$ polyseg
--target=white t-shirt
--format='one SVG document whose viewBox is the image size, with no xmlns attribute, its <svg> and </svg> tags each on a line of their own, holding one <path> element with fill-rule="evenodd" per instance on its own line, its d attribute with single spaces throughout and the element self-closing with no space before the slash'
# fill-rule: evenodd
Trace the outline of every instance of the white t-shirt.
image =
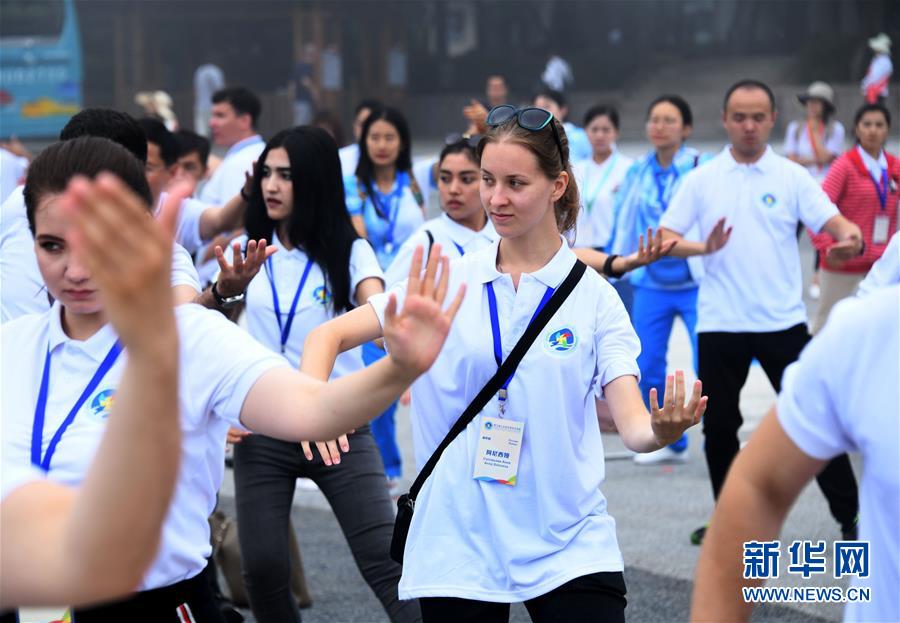
<svg viewBox="0 0 900 623">
<path fill-rule="evenodd" d="M 889 79 L 892 74 L 893 66 L 889 54 L 877 53 L 872 60 L 866 75 L 861 85 L 864 92 L 869 87 L 884 81 L 884 85 L 879 94 L 883 97 L 887 97 L 889 93 Z"/>
<path fill-rule="evenodd" d="M 275 283 L 283 325 L 287 322 L 291 306 L 308 260 L 306 255 L 299 247 L 287 251 L 273 231 L 272 244 L 279 249 L 248 285 L 246 296 L 246 316 L 248 332 L 263 345 L 277 353 L 281 353 L 281 334 L 275 314 L 270 274 Z M 337 316 L 330 305 L 331 295 L 328 291 L 321 267 L 315 263 L 311 268 L 299 298 L 284 354 L 292 366 L 299 367 L 305 339 L 313 329 Z M 353 243 L 349 260 L 351 303 L 356 306 L 355 294 L 357 286 L 367 278 L 385 279 L 373 250 L 367 241 L 360 239 Z M 361 346 L 338 355 L 331 377 L 336 378 L 364 368 Z M 246 238 L 241 238 L 242 247 L 246 242 Z"/>
<path fill-rule="evenodd" d="M 48 295 L 37 262 L 33 238 L 29 229 L 22 187 L 18 187 L 0 207 L 0 256 L 0 322 L 5 322 L 26 314 L 44 313 L 50 306 Z M 190 255 L 177 242 L 173 247 L 172 270 L 172 286 L 187 285 L 200 292 L 200 283 Z"/>
<path fill-rule="evenodd" d="M 846 452 L 862 453 L 864 467 L 860 488 L 859 541 L 870 542 L 868 579 L 851 578 L 852 586 L 871 586 L 871 603 L 848 603 L 844 612 L 845 621 L 900 621 L 900 472 L 900 329 L 900 288 L 893 286 L 875 293 L 863 300 L 846 299 L 835 306 L 824 329 L 802 352 L 798 361 L 786 369 L 777 406 L 778 420 L 789 438 L 806 454 L 816 459 L 827 460 Z"/>
<path fill-rule="evenodd" d="M 263 372 L 287 364 L 217 312 L 194 305 L 181 305 L 176 309 L 181 353 L 179 374 L 182 445 L 181 463 L 176 490 L 163 527 L 159 554 L 143 580 L 142 589 L 162 587 L 194 576 L 204 568 L 211 550 L 207 519 L 215 505 L 216 493 L 223 479 L 225 440 L 229 426 L 240 425 L 239 416 L 247 393 Z M 1 327 L 2 360 L 16 365 L 4 365 L 2 376 L 2 428 L 4 439 L 4 464 L 31 465 L 32 428 L 48 343 L 52 354 L 42 449 L 42 458 L 54 435 L 117 338 L 110 324 L 85 341 L 73 341 L 61 330 L 60 305 L 56 302 L 47 313 L 20 318 Z M 78 486 L 87 473 L 101 439 L 117 385 L 124 370 L 128 352 L 123 352 L 85 403 L 63 435 L 50 462 L 49 479 L 71 486 Z M 134 469 L 150 469 L 154 466 L 136 465 Z"/>
<path fill-rule="evenodd" d="M 576 225 L 575 247 L 605 247 L 608 243 L 612 229 L 615 194 L 634 160 L 616 150 L 601 164 L 597 164 L 591 157 L 575 163 L 573 169 L 579 192 L 581 203 Z"/>
<path fill-rule="evenodd" d="M 727 245 L 716 253 L 702 256 L 705 273 L 699 287 L 697 332 L 772 332 L 784 330 L 807 320 L 806 311 L 802 298 L 802 277 L 796 233 L 798 222 L 818 233 L 827 221 L 840 213 L 805 168 L 777 154 L 769 147 L 759 160 L 749 165 L 736 162 L 727 147 L 705 165 L 690 172 L 682 180 L 659 224 L 682 235 L 694 225 L 699 225 L 701 241 L 705 239 L 720 218 L 726 217 L 726 225 L 734 228 Z"/>
<path fill-rule="evenodd" d="M 353 143 L 343 147 L 338 150 L 342 171 L 342 175 L 344 178 L 355 175 L 357 164 L 358 166 L 359 154 L 359 148 L 358 143 Z"/>
<path fill-rule="evenodd" d="M 809 159 L 817 157 L 810 142 L 808 126 L 806 122 L 791 121 L 787 128 L 783 148 L 785 155 Z M 845 128 L 839 121 L 834 120 L 830 122 L 824 135 L 821 139 L 825 149 L 830 153 L 837 156 L 844 152 Z M 829 166 L 821 166 L 815 164 L 805 167 L 821 184 L 827 173 Z"/>
<path fill-rule="evenodd" d="M 202 202 L 213 205 L 222 206 L 239 193 L 245 182 L 245 172 L 251 172 L 253 162 L 257 160 L 265 148 L 265 143 L 259 135 L 253 135 L 231 146 L 223 159 L 209 180 L 203 187 L 199 198 Z"/>
<path fill-rule="evenodd" d="M 422 246 L 424 251 L 423 262 L 427 260 L 427 255 L 430 251 L 429 241 L 427 232 L 431 232 L 434 243 L 442 245 L 442 254 L 452 259 L 462 256 L 466 253 L 479 250 L 493 243 L 498 237 L 489 218 L 484 228 L 477 232 L 457 223 L 445 213 L 438 217 L 430 220 L 406 240 L 385 272 L 387 286 L 390 287 L 404 280 L 408 277 L 413 255 L 417 246 Z"/>
<path fill-rule="evenodd" d="M 882 288 L 900 283 L 900 231 L 892 236 L 882 256 L 873 265 L 863 281 L 858 285 L 857 297 L 865 297 Z"/>
<path fill-rule="evenodd" d="M 29 164 L 27 159 L 16 155 L 4 148 L 0 147 L 0 202 L 5 201 L 10 194 L 23 182 L 23 178 Z"/>
<path fill-rule="evenodd" d="M 180 245 L 191 255 L 195 254 L 208 242 L 202 239 L 200 233 L 200 220 L 205 210 L 210 208 L 217 209 L 217 207 L 190 197 L 182 200 L 179 210 L 174 239 L 176 243 Z M 166 200 L 167 193 L 163 192 L 160 196 L 157 205 L 157 214 Z"/>
<path fill-rule="evenodd" d="M 596 411 L 595 389 L 623 375 L 639 376 L 636 360 L 641 346 L 616 291 L 594 271 L 588 271 L 524 357 L 509 385 L 506 418 L 525 422 L 516 486 L 473 480 L 473 469 L 481 428 L 479 417 L 450 444 L 417 498 L 416 511 L 407 542 L 399 591 L 400 599 L 439 596 L 515 603 L 542 595 L 575 578 L 595 572 L 623 570 L 623 560 L 616 541 L 615 526 L 600 488 L 604 478 L 604 453 Z M 497 243 L 453 261 L 448 291 L 453 293 L 465 282 L 468 290 L 441 354 L 429 371 L 415 382 L 412 393 L 413 434 L 417 465 L 421 467 L 474 397 L 496 372 L 486 284 L 492 282 L 496 293 L 503 358 L 507 357 L 526 327 L 548 287 L 557 288 L 575 263 L 576 257 L 561 237 L 561 248 L 543 269 L 521 275 L 517 292 L 509 275 L 496 271 Z M 382 323 L 387 294 L 369 299 Z M 482 415 L 498 416 L 498 402 L 493 398 Z M 391 290 L 402 300 L 406 285 L 405 281 Z"/>
</svg>

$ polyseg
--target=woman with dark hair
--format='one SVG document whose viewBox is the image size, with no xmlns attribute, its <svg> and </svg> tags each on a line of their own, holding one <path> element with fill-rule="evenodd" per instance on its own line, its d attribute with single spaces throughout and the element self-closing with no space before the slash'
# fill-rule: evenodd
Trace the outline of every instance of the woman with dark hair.
<svg viewBox="0 0 900 623">
<path fill-rule="evenodd" d="M 825 177 L 831 164 L 844 149 L 845 130 L 843 125 L 834 118 L 836 110 L 834 102 L 834 92 L 831 86 L 824 82 L 819 81 L 811 83 L 806 92 L 798 94 L 797 99 L 804 108 L 805 119 L 789 123 L 786 130 L 783 151 L 789 159 L 807 168 L 820 183 Z"/>
<path fill-rule="evenodd" d="M 326 130 L 305 126 L 279 132 L 269 140 L 257 164 L 244 223 L 250 240 L 265 239 L 278 250 L 246 287 L 246 328 L 255 339 L 299 368 L 306 336 L 315 327 L 355 307 L 383 289 L 383 275 L 370 245 L 356 234 L 346 209 L 337 146 Z M 377 448 L 367 425 L 334 443 L 318 444 L 321 456 L 315 459 L 307 446 L 256 434 L 245 436 L 234 448 L 235 492 L 244 577 L 251 607 L 259 623 L 300 621 L 299 609 L 290 592 L 289 523 L 295 482 L 299 478 L 312 478 L 328 499 L 342 527 L 361 573 L 394 621 L 412 621 L 418 618 L 418 604 L 396 599 L 401 568 L 387 556 L 392 531 L 393 510 Z M 333 379 L 364 368 L 360 347 L 341 354 L 327 376 Z"/>
<path fill-rule="evenodd" d="M 818 252 L 819 259 L 821 297 L 812 323 L 811 332 L 814 336 L 824 325 L 833 306 L 840 300 L 852 295 L 874 263 L 884 254 L 891 237 L 897 230 L 900 195 L 900 159 L 886 152 L 885 148 L 891 125 L 891 114 L 883 104 L 864 104 L 855 114 L 853 128 L 857 144 L 834 161 L 823 183 L 823 189 L 844 216 L 859 226 L 863 234 L 864 252 L 857 258 L 844 262 L 836 258 L 829 250 L 837 241 L 827 233 L 812 235 L 812 241 Z"/>
<path fill-rule="evenodd" d="M 386 107 L 373 110 L 364 121 L 359 141 L 359 159 L 355 173 L 344 177 L 347 208 L 358 233 L 373 245 L 382 270 L 388 267 L 404 242 L 424 223 L 424 196 L 412 171 L 410 132 L 405 117 L 396 109 Z M 396 440 L 395 414 L 396 404 L 372 422 L 372 432 L 381 452 L 388 484 L 392 492 L 396 492 L 402 469 L 401 455 Z M 384 357 L 384 351 L 374 344 L 366 344 L 362 351 L 367 365 Z"/>
<path fill-rule="evenodd" d="M 474 146 L 478 138 L 460 138 L 444 146 L 436 162 L 438 190 L 443 214 L 428 221 L 402 245 L 394 260 L 385 272 L 388 287 L 402 280 L 408 273 L 413 254 L 417 246 L 423 246 L 427 251 L 436 243 L 449 252 L 451 258 L 455 259 L 492 243 L 496 238 L 496 233 L 485 213 L 479 193 L 480 173 Z"/>
<path fill-rule="evenodd" d="M 692 112 L 687 102 L 678 95 L 662 95 L 651 102 L 647 111 L 646 135 L 654 149 L 632 165 L 617 194 L 613 228 L 608 251 L 615 253 L 629 253 L 636 247 L 639 235 L 649 228 L 656 228 L 682 178 L 704 160 L 698 151 L 684 145 L 692 130 Z M 696 370 L 697 344 L 696 331 L 698 281 L 703 271 L 699 260 L 665 257 L 655 263 L 631 272 L 627 278 L 633 289 L 632 321 L 643 346 L 638 361 L 641 372 L 640 386 L 644 397 L 648 396 L 651 388 L 661 391 L 666 378 L 666 353 L 674 319 L 680 316 L 691 339 Z M 687 460 L 687 435 L 675 443 L 654 453 L 634 456 L 637 463 L 646 464 L 668 461 L 682 462 Z"/>
<path fill-rule="evenodd" d="M 72 619 L 84 623 L 99 621 L 188 621 L 218 623 L 223 620 L 210 592 L 208 560 L 211 552 L 208 519 L 224 474 L 225 436 L 232 425 L 296 443 L 306 439 L 328 439 L 363 425 L 371 414 L 383 410 L 435 359 L 458 303 L 442 314 L 441 305 L 447 282 L 434 284 L 437 259 L 433 258 L 419 293 L 399 314 L 392 313 L 386 336 L 391 359 L 327 383 L 292 369 L 284 358 L 268 350 L 217 312 L 194 305 L 182 305 L 174 309 L 180 347 L 177 353 L 179 393 L 177 405 L 181 430 L 181 457 L 174 494 L 164 522 L 158 552 L 135 593 L 121 601 L 75 611 Z M 104 139 L 85 137 L 47 147 L 32 163 L 24 190 L 29 225 L 35 237 L 38 265 L 54 303 L 47 313 L 25 316 L 2 326 L 3 361 L 15 359 L 16 365 L 2 367 L 3 460 L 40 468 L 51 481 L 76 487 L 85 480 L 122 381 L 127 358 L 109 321 L 114 311 L 98 290 L 91 268 L 71 253 L 72 220 L 62 211 L 60 197 L 75 177 L 110 172 L 123 179 L 146 218 L 151 220 L 150 193 L 141 164 L 122 148 Z M 123 230 L 107 240 L 118 249 L 142 243 Z M 420 278 L 420 264 L 413 264 L 416 283 Z M 155 469 L 154 465 L 137 465 L 137 469 Z M 163 319 L 146 319 L 157 326 Z"/>
<path fill-rule="evenodd" d="M 581 193 L 581 206 L 576 231 L 575 246 L 602 250 L 607 246 L 612 227 L 615 194 L 634 160 L 617 151 L 616 144 L 619 132 L 619 113 L 613 106 L 595 105 L 588 110 L 584 118 L 584 128 L 591 147 L 591 157 L 575 162 L 573 171 Z"/>
<path fill-rule="evenodd" d="M 450 281 L 467 289 L 460 316 L 434 366 L 412 388 L 412 413 L 417 462 L 435 467 L 418 493 L 403 556 L 400 598 L 420 600 L 424 621 L 508 621 L 510 603 L 524 601 L 534 621 L 624 621 L 625 595 L 622 558 L 601 486 L 604 476 L 603 448 L 596 407 L 596 396 L 605 396 L 626 447 L 644 453 L 676 440 L 686 428 L 698 422 L 706 405 L 698 381 L 686 396 L 682 373 L 667 379 L 663 412 L 658 407 L 654 388 L 648 412 L 638 391 L 636 356 L 641 347 L 618 295 L 602 277 L 579 262 L 563 236 L 574 227 L 579 209 L 578 188 L 572 177 L 567 136 L 561 124 L 545 109 L 502 106 L 488 114 L 489 131 L 479 144 L 480 196 L 500 239 L 454 261 Z M 378 294 L 370 303 L 316 329 L 307 342 L 303 365 L 327 368 L 339 347 L 379 337 L 388 296 Z M 464 428 L 448 445 L 441 442 L 505 359 L 532 323 L 541 327 L 520 364 Z M 447 447 L 436 463 L 425 460 L 440 446 Z M 408 285 L 404 281 L 391 290 L 401 299 Z M 560 295 L 573 285 L 569 295 L 556 307 Z M 625 258 L 613 258 L 622 269 Z"/>
</svg>

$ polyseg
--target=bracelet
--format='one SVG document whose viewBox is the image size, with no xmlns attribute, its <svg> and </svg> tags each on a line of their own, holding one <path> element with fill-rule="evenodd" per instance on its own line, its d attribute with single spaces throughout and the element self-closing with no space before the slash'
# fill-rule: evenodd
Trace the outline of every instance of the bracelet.
<svg viewBox="0 0 900 623">
<path fill-rule="evenodd" d="M 605 275 L 614 278 L 620 278 L 624 275 L 626 271 L 621 271 L 617 272 L 613 270 L 612 265 L 615 259 L 621 256 L 614 254 L 610 254 L 605 261 L 601 272 Z"/>
<path fill-rule="evenodd" d="M 242 186 L 239 193 L 241 197 L 244 202 L 249 203 L 250 201 L 250 197 L 246 194 L 243 186 Z"/>
</svg>

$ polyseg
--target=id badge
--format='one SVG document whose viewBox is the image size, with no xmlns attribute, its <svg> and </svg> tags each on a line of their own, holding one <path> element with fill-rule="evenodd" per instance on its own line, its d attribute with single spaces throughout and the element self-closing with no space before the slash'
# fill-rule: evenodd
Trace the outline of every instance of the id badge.
<svg viewBox="0 0 900 623">
<path fill-rule="evenodd" d="M 480 424 L 478 444 L 473 475 L 473 479 L 514 486 L 517 481 L 517 473 L 525 423 L 508 419 L 482 416 Z"/>
<path fill-rule="evenodd" d="M 878 244 L 883 244 L 888 242 L 889 224 L 890 220 L 888 216 L 884 215 L 877 215 L 875 218 L 873 230 L 873 243 Z"/>
</svg>

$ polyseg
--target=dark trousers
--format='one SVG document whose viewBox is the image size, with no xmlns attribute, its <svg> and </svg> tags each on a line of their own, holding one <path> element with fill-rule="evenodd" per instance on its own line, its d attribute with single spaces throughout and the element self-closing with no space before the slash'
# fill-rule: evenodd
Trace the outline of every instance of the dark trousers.
<svg viewBox="0 0 900 623">
<path fill-rule="evenodd" d="M 542 596 L 526 601 L 524 605 L 534 623 L 559 623 L 581 622 L 625 623 L 624 613 L 627 602 L 624 578 L 622 572 L 600 572 L 577 578 Z M 454 598 L 433 597 L 420 599 L 423 623 L 505 623 L 509 620 L 510 604 Z"/>
<path fill-rule="evenodd" d="M 201 623 L 225 623 L 221 613 L 211 591 L 208 577 L 209 569 L 207 568 L 196 576 L 166 587 L 140 592 L 125 600 L 91 608 L 75 609 L 73 613 L 73 623 L 118 623 L 126 621 L 150 621 L 162 623 L 190 622 Z"/>
<path fill-rule="evenodd" d="M 361 574 L 383 605 L 392 621 L 420 621 L 420 611 L 417 601 L 399 601 L 397 590 L 402 568 L 389 557 L 394 518 L 393 504 L 389 495 L 379 451 L 367 426 L 349 437 L 350 452 L 342 455 L 340 465 L 326 467 L 315 448 L 313 461 L 306 461 L 299 443 L 289 443 L 254 433 L 235 446 L 234 468 L 239 539 L 242 555 L 244 580 L 252 610 L 259 623 L 287 623 L 300 621 L 300 613 L 289 588 L 290 568 L 288 540 L 289 520 L 296 478 L 310 477 L 326 496 L 344 533 Z"/>
<path fill-rule="evenodd" d="M 705 451 L 714 497 L 718 499 L 729 468 L 739 449 L 738 431 L 743 422 L 739 407 L 739 396 L 754 358 L 758 360 L 776 392 L 780 392 L 783 372 L 787 366 L 795 361 L 810 338 L 805 322 L 779 332 L 753 333 L 704 332 L 698 334 L 699 365 L 698 375 L 703 383 L 703 392 L 710 398 L 703 422 L 703 430 L 705 437 Z M 858 492 L 856 482 L 848 456 L 844 453 L 829 462 L 816 479 L 828 502 L 831 513 L 844 529 L 853 526 L 858 510 Z"/>
</svg>

